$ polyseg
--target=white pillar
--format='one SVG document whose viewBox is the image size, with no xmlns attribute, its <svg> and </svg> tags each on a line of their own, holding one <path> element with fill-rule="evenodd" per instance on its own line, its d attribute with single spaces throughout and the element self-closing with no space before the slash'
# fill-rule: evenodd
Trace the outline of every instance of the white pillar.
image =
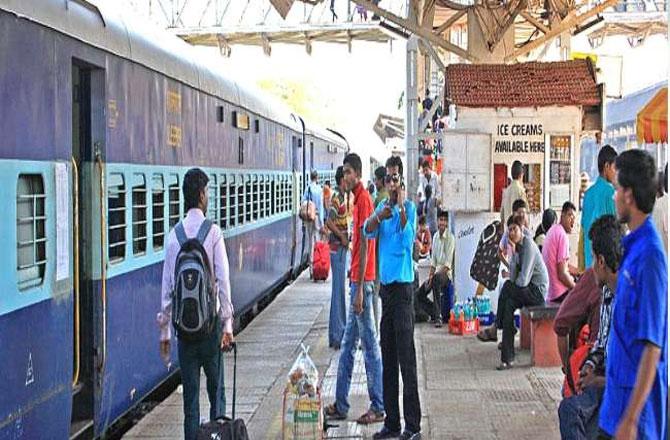
<svg viewBox="0 0 670 440">
<path fill-rule="evenodd" d="M 405 167 L 407 179 L 406 187 L 409 194 L 416 194 L 418 183 L 418 157 L 419 157 L 417 136 L 418 134 L 418 110 L 417 71 L 418 39 L 414 34 L 407 40 L 406 57 L 406 90 L 405 94 L 406 102 L 405 133 L 406 159 Z"/>
</svg>

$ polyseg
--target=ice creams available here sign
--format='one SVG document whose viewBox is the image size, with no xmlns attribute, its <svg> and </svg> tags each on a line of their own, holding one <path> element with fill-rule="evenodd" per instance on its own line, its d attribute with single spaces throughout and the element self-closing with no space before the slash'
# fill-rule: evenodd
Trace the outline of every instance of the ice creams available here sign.
<svg viewBox="0 0 670 440">
<path fill-rule="evenodd" d="M 512 154 L 527 153 L 527 154 L 544 153 L 545 147 L 543 124 L 539 123 L 530 123 L 504 122 L 497 125 L 496 130 L 494 144 L 494 154 L 503 154 L 508 153 Z"/>
</svg>

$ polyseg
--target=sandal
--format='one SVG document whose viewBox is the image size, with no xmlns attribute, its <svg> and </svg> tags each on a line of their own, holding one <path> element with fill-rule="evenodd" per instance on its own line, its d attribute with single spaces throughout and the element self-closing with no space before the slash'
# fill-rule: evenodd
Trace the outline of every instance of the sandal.
<svg viewBox="0 0 670 440">
<path fill-rule="evenodd" d="M 497 342 L 498 338 L 497 337 L 497 331 L 494 326 L 480 330 L 477 334 L 477 337 L 480 341 L 485 342 Z"/>
<path fill-rule="evenodd" d="M 383 412 L 377 412 L 371 409 L 365 413 L 358 418 L 357 421 L 358 424 L 366 425 L 383 422 L 385 417 Z"/>
<path fill-rule="evenodd" d="M 337 405 L 333 403 L 325 407 L 324 410 L 325 418 L 329 420 L 345 420 L 347 419 L 347 415 L 339 412 L 336 406 Z"/>
</svg>

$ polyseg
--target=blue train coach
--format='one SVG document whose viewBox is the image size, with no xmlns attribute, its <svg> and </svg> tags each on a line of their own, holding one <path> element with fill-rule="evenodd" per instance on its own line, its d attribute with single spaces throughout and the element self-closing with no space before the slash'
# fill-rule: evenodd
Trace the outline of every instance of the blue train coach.
<svg viewBox="0 0 670 440">
<path fill-rule="evenodd" d="M 167 370 L 158 355 L 158 331 L 155 321 L 160 301 L 160 284 L 165 238 L 170 228 L 184 215 L 181 186 L 185 171 L 192 166 L 200 166 L 211 176 L 209 217 L 223 228 L 230 263 L 233 300 L 237 317 L 253 309 L 269 292 L 301 270 L 306 258 L 303 230 L 296 212 L 310 169 L 318 169 L 321 180 L 331 179 L 347 148 L 345 140 L 334 132 L 318 129 L 226 77 L 221 67 L 196 57 L 184 42 L 82 0 L 0 0 L 0 186 L 0 205 L 5 213 L 0 241 L 0 439 L 60 439 L 79 436 L 98 437 L 145 396 L 176 372 Z"/>
</svg>

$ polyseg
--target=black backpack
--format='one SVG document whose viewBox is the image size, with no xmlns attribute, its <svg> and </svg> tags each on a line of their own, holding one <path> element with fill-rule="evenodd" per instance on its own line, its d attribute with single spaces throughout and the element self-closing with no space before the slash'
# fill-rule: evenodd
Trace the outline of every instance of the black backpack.
<svg viewBox="0 0 670 440">
<path fill-rule="evenodd" d="M 212 227 L 212 222 L 206 218 L 200 227 L 197 236 L 189 239 L 186 235 L 183 225 L 180 221 L 175 228 L 176 237 L 180 245 L 175 264 L 174 281 L 174 289 L 172 293 L 172 322 L 178 337 L 187 340 L 202 340 L 211 335 L 215 328 L 217 312 L 216 308 L 217 302 L 215 285 L 209 260 L 203 244 Z"/>
</svg>

